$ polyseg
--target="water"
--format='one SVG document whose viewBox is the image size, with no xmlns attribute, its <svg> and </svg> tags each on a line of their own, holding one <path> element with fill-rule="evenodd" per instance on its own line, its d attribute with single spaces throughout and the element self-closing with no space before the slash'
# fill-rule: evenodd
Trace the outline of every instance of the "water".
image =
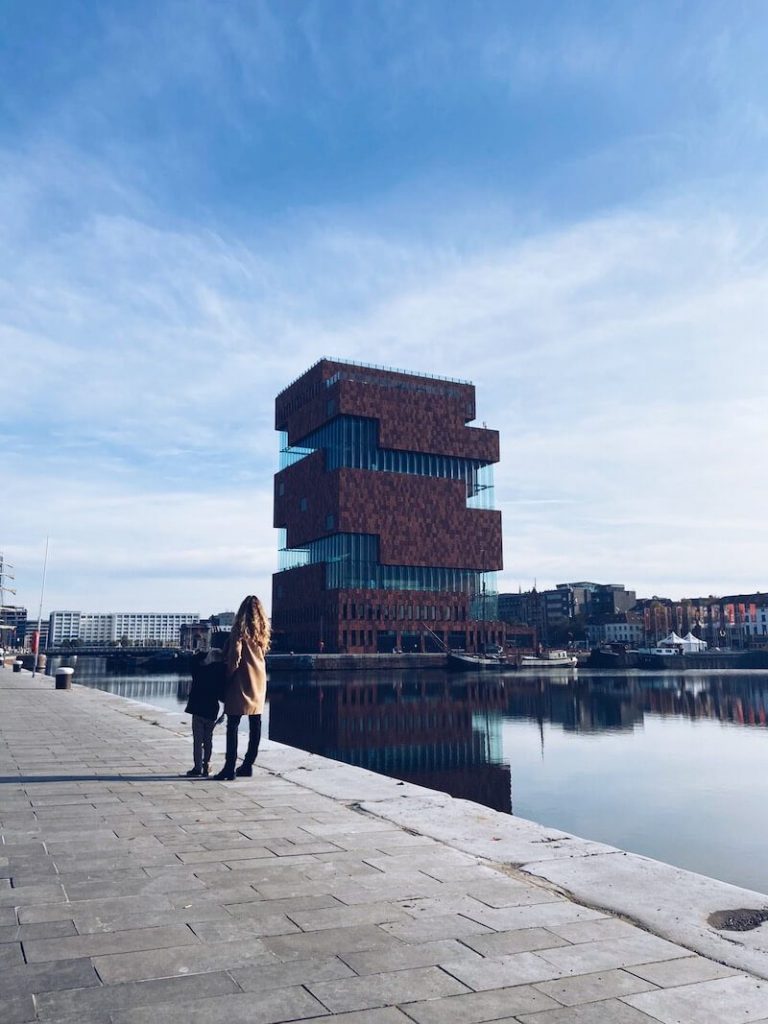
<svg viewBox="0 0 768 1024">
<path fill-rule="evenodd" d="M 580 669 L 577 677 L 527 671 L 501 675 L 454 675 L 433 671 L 305 677 L 275 674 L 271 680 L 264 729 L 272 739 L 459 796 L 539 822 L 763 892 L 768 892 L 768 824 L 764 811 L 768 798 L 768 672 L 590 672 Z M 177 675 L 110 677 L 101 669 L 78 664 L 75 680 L 166 708 L 182 710 L 190 678 Z"/>
</svg>

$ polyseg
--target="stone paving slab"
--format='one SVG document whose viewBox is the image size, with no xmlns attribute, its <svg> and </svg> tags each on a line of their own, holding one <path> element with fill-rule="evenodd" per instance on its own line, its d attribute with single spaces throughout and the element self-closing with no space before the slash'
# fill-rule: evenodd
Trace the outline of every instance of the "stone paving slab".
<svg viewBox="0 0 768 1024">
<path fill-rule="evenodd" d="M 559 979 L 555 981 L 544 982 L 534 986 L 540 991 L 567 1006 L 572 1006 L 640 993 L 655 988 L 653 984 L 624 970 L 609 970 L 603 972 Z"/>
<path fill-rule="evenodd" d="M 47 961 L 132 952 L 139 950 L 158 950 L 173 946 L 199 944 L 192 930 L 183 925 L 155 928 L 143 928 L 117 932 L 80 935 L 72 937 L 32 940 L 24 943 L 26 963 L 37 963 Z"/>
<path fill-rule="evenodd" d="M 677 1024 L 681 1021 L 696 1019 L 697 1024 L 743 1024 L 768 1016 L 768 985 L 759 980 L 742 976 L 734 976 L 625 997 L 626 1002 L 665 1024 Z"/>
<path fill-rule="evenodd" d="M 506 1021 L 510 1024 L 518 1019 L 515 1015 L 542 1011 L 559 1006 L 557 1002 L 529 985 L 520 985 L 515 987 L 498 989 L 493 991 L 473 993 L 409 1004 L 406 1011 L 418 1024 L 476 1024 L 487 1021 Z"/>
<path fill-rule="evenodd" d="M 0 1019 L 3 1024 L 175 1024 L 278 1024 L 289 1021 L 371 1024 L 754 1024 L 768 1020 L 768 985 L 749 973 L 694 953 L 695 944 L 650 932 L 612 915 L 600 900 L 574 901 L 563 888 L 569 870 L 586 875 L 619 851 L 266 741 L 253 778 L 230 783 L 182 778 L 190 757 L 189 719 L 81 687 L 56 692 L 50 679 L 0 671 Z M 611 905 L 618 901 L 619 876 L 608 870 Z M 646 894 L 655 892 L 653 872 L 640 871 Z M 734 950 L 761 956 L 760 939 Z M 215 752 L 220 758 L 223 735 L 217 732 Z"/>
<path fill-rule="evenodd" d="M 564 1009 L 557 1009 L 541 1013 L 521 1015 L 514 1020 L 520 1024 L 658 1024 L 657 1020 L 618 1000 L 610 999 Z M 698 1018 L 692 1018 L 689 1024 L 700 1024 Z"/>
<path fill-rule="evenodd" d="M 355 976 L 354 970 L 339 957 L 321 957 L 315 959 L 298 961 L 230 970 L 230 974 L 243 991 L 256 992 L 299 985 L 310 986 L 314 983 L 338 980 Z"/>
<path fill-rule="evenodd" d="M 247 941 L 229 942 L 200 942 L 188 945 L 93 956 L 92 961 L 102 981 L 108 984 L 201 974 L 265 963 L 275 963 L 279 958 L 266 947 L 264 939 L 252 938 Z"/>
<path fill-rule="evenodd" d="M 230 975 L 225 972 L 211 973 L 203 975 L 94 987 L 87 990 L 61 991 L 40 994 L 35 999 L 38 1016 L 44 1020 L 102 1012 L 110 1012 L 126 1008 L 189 1001 L 199 998 L 208 998 L 237 993 L 240 989 Z"/>
<path fill-rule="evenodd" d="M 36 1012 L 34 998 L 29 994 L 18 994 L 5 997 L 0 994 L 0 1019 L 6 1024 L 20 1024 L 36 1020 Z"/>
<path fill-rule="evenodd" d="M 302 987 L 289 987 L 262 992 L 256 1000 L 252 992 L 201 999 L 194 1002 L 165 1003 L 162 1007 L 162 1024 L 275 1024 L 279 1022 L 301 1020 L 327 1012 L 325 1006 Z M 157 1005 L 113 1013 L 109 1016 L 112 1024 L 157 1024 L 159 1012 Z"/>
</svg>

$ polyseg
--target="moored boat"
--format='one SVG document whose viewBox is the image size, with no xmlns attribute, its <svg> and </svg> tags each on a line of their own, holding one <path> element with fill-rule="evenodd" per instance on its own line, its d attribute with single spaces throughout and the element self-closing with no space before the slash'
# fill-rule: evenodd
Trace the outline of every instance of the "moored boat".
<svg viewBox="0 0 768 1024">
<path fill-rule="evenodd" d="M 578 663 L 577 657 L 565 650 L 552 649 L 541 652 L 539 656 L 522 656 L 520 663 L 521 668 L 531 667 L 540 668 L 563 668 L 567 667 L 575 669 Z"/>
<path fill-rule="evenodd" d="M 447 667 L 452 671 L 490 670 L 511 667 L 508 663 L 499 656 L 486 654 L 475 654 L 463 652 L 446 651 Z"/>
</svg>

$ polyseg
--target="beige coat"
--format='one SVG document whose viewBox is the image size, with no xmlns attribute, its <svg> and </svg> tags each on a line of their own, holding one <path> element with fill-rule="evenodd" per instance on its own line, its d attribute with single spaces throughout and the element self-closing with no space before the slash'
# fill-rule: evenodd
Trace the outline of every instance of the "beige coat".
<svg viewBox="0 0 768 1024">
<path fill-rule="evenodd" d="M 244 638 L 228 646 L 227 657 L 229 674 L 224 710 L 227 714 L 242 715 L 262 714 L 264 706 L 266 693 L 266 674 L 264 654 L 259 645 Z"/>
</svg>

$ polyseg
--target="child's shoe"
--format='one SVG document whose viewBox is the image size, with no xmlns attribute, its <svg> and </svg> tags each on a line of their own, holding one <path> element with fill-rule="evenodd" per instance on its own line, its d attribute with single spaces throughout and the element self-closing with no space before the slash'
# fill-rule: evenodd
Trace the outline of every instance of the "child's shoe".
<svg viewBox="0 0 768 1024">
<path fill-rule="evenodd" d="M 253 773 L 252 765 L 244 762 L 235 769 L 235 774 L 240 777 L 252 777 Z"/>
<path fill-rule="evenodd" d="M 185 774 L 186 777 L 198 777 L 202 774 L 201 769 L 194 767 L 192 769 L 188 770 Z"/>
</svg>

